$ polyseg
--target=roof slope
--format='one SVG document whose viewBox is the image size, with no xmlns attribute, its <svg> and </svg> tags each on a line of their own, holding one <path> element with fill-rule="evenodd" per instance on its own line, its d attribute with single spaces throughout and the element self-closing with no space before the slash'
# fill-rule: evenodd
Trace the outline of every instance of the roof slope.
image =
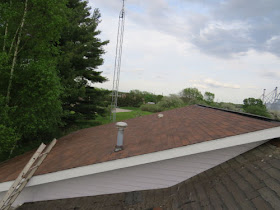
<svg viewBox="0 0 280 210">
<path fill-rule="evenodd" d="M 267 209 L 280 209 L 280 142 L 278 139 L 278 147 L 271 144 L 267 143 L 234 158 L 224 163 L 195 176 L 190 179 L 172 187 L 163 189 L 132 192 L 97 196 L 67 199 L 29 203 L 22 205 L 18 210 L 24 210 L 35 209 L 39 210 L 50 209 L 100 209 L 104 210 L 115 209 L 180 209 L 258 209 L 262 210 Z"/>
<path fill-rule="evenodd" d="M 279 122 L 263 120 L 215 109 L 194 105 L 163 112 L 164 118 L 158 118 L 157 114 L 149 115 L 127 120 L 128 126 L 125 130 L 124 141 L 124 150 L 119 152 L 113 152 L 117 137 L 117 130 L 114 123 L 80 130 L 64 137 L 60 138 L 57 143 L 36 173 L 35 175 L 49 173 L 77 167 L 123 158 L 160 151 L 207 141 L 256 131 L 280 126 Z M 15 179 L 31 156 L 33 152 L 30 152 L 0 164 L 0 183 Z"/>
</svg>

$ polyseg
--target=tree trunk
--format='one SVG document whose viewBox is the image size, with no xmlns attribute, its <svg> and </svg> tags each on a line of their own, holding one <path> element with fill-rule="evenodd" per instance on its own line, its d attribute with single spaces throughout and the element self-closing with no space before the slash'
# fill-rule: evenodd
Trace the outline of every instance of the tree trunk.
<svg viewBox="0 0 280 210">
<path fill-rule="evenodd" d="M 15 33 L 11 44 L 10 47 L 8 54 L 9 56 L 11 54 L 14 44 L 16 37 L 17 37 L 20 26 L 19 24 L 19 27 L 17 29 Z"/>
<path fill-rule="evenodd" d="M 8 34 L 8 24 L 9 26 L 8 22 L 8 18 L 7 20 L 5 30 L 4 38 L 3 43 L 3 52 L 7 51 L 6 50 L 6 42 Z M 12 1 L 12 0 L 10 0 L 10 7 L 11 9 Z"/>
<path fill-rule="evenodd" d="M 6 45 L 6 41 L 8 32 L 8 21 L 6 24 L 4 37 L 3 44 L 3 52 L 5 52 Z"/>
<path fill-rule="evenodd" d="M 12 64 L 10 72 L 10 77 L 7 91 L 6 104 L 8 107 L 10 99 L 10 94 L 12 85 L 14 70 L 16 64 L 18 52 L 18 50 L 21 40 L 22 29 L 23 29 L 25 21 L 27 10 L 28 0 L 25 1 L 25 6 L 23 15 L 19 30 L 19 33 L 17 38 L 17 42 L 15 48 L 14 54 L 13 57 Z"/>
</svg>

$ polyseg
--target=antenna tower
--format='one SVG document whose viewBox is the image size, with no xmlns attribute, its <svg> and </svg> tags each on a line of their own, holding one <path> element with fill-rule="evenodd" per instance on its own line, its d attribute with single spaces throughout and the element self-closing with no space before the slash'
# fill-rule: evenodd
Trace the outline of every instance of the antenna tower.
<svg viewBox="0 0 280 210">
<path fill-rule="evenodd" d="M 122 8 L 119 15 L 118 29 L 117 38 L 116 50 L 114 68 L 113 83 L 112 94 L 111 111 L 110 120 L 116 121 L 116 112 L 118 97 L 118 92 L 120 76 L 121 61 L 122 53 L 123 38 L 124 32 L 125 15 L 124 4 L 124 0 L 123 1 Z"/>
</svg>

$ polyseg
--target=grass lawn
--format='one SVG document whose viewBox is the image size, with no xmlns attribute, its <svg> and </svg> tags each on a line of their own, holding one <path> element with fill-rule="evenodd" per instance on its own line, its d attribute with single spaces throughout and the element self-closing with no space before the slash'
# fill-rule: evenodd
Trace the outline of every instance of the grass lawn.
<svg viewBox="0 0 280 210">
<path fill-rule="evenodd" d="M 153 114 L 152 112 L 143 111 L 139 108 L 135 107 L 120 107 L 123 109 L 133 110 L 130 112 L 124 112 L 116 113 L 116 121 L 121 121 L 146 115 Z M 110 116 L 102 117 L 103 116 L 98 116 L 95 120 L 96 122 L 100 122 L 102 124 L 107 124 L 111 122 L 110 120 Z"/>
<path fill-rule="evenodd" d="M 144 112 L 142 111 L 141 110 L 139 107 L 121 107 L 121 109 L 125 109 L 135 111 L 139 111 Z"/>
<path fill-rule="evenodd" d="M 60 132 L 57 136 L 59 137 L 63 136 L 80 129 L 92 127 L 100 125 L 107 124 L 112 122 L 109 115 L 104 117 L 99 115 L 98 115 L 95 120 L 81 120 L 77 121 L 75 125 L 73 125 L 65 130 Z M 146 115 L 153 114 L 152 112 L 143 111 L 139 108 L 133 107 L 120 107 L 123 109 L 133 110 L 130 112 L 121 112 L 116 114 L 116 121 L 121 121 Z"/>
</svg>

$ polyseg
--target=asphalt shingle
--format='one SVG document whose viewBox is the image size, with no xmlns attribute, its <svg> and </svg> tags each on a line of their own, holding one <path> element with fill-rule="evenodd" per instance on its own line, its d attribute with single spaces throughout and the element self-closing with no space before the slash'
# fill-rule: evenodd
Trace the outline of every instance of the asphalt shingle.
<svg viewBox="0 0 280 210">
<path fill-rule="evenodd" d="M 253 116 L 247 116 L 243 114 L 238 114 L 197 105 L 194 105 L 163 112 L 164 117 L 159 119 L 157 114 L 139 117 L 134 119 L 126 120 L 129 126 L 125 129 L 124 142 L 124 150 L 118 152 L 114 152 L 117 136 L 117 130 L 114 123 L 80 130 L 59 139 L 57 143 L 38 170 L 35 175 L 44 174 L 98 163 L 150 153 L 217 139 L 256 131 L 280 126 L 280 123 L 274 121 Z M 0 164 L 0 183 L 15 179 L 29 159 L 34 151 L 32 151 Z M 263 155 L 263 151 L 258 151 L 259 155 Z"/>
</svg>

